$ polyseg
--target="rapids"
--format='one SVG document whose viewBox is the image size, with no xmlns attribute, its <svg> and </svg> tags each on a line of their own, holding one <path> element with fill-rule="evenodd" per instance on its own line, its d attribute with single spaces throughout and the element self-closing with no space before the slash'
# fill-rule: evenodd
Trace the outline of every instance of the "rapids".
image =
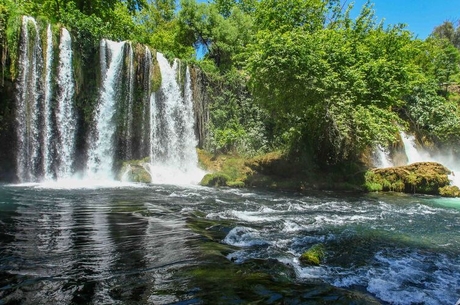
<svg viewBox="0 0 460 305">
<path fill-rule="evenodd" d="M 460 296 L 460 201 L 429 196 L 379 195 L 352 196 L 339 193 L 315 193 L 304 195 L 184 186 L 114 183 L 98 186 L 51 183 L 0 186 L 0 304 L 12 303 L 33 304 L 53 303 L 118 304 L 133 303 L 158 304 L 184 304 L 258 302 L 273 304 L 283 301 L 289 303 L 319 303 L 332 300 L 337 304 L 361 303 L 404 304 L 454 304 Z M 318 242 L 326 246 L 326 261 L 318 267 L 302 266 L 298 260 L 300 254 Z M 291 271 L 277 271 L 266 276 L 262 274 L 285 267 Z M 265 261 L 272 267 L 260 271 Z"/>
</svg>

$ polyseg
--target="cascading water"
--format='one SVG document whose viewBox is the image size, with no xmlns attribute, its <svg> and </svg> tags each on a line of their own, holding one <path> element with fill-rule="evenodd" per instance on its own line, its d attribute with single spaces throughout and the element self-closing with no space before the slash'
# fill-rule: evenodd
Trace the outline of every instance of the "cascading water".
<svg viewBox="0 0 460 305">
<path fill-rule="evenodd" d="M 52 34 L 51 25 L 48 25 L 47 30 L 46 57 L 45 67 L 46 71 L 45 80 L 45 86 L 44 109 L 44 128 L 45 140 L 43 144 L 44 173 L 45 180 L 49 180 L 53 178 L 52 167 L 53 155 L 51 151 L 52 145 L 52 117 L 51 119 L 52 111 L 52 103 L 51 103 L 53 91 L 52 88 L 52 76 L 53 52 L 53 38 Z"/>
<path fill-rule="evenodd" d="M 57 156 L 58 159 L 57 178 L 70 178 L 72 174 L 72 168 L 74 157 L 75 138 L 76 118 L 73 103 L 75 89 L 72 67 L 72 56 L 71 37 L 68 31 L 62 27 L 59 49 L 59 62 L 57 78 L 58 92 L 56 115 L 57 147 L 60 152 Z"/>
<path fill-rule="evenodd" d="M 24 16 L 22 19 L 22 26 L 19 56 L 19 80 L 17 88 L 16 109 L 17 156 L 16 158 L 17 166 L 17 177 L 20 182 L 35 181 L 43 174 L 43 165 L 42 146 L 43 142 L 41 130 L 43 127 L 41 118 L 43 103 L 43 82 L 42 78 L 43 66 L 43 55 L 39 31 L 36 21 L 30 17 Z"/>
<path fill-rule="evenodd" d="M 31 17 L 23 17 L 19 51 L 19 66 L 16 87 L 16 172 L 19 182 L 34 182 L 60 180 L 65 183 L 82 176 L 90 180 L 108 181 L 114 178 L 113 168 L 116 160 L 123 160 L 151 158 L 147 166 L 153 183 L 197 183 L 204 173 L 197 168 L 196 143 L 190 73 L 187 68 L 183 89 L 179 83 L 179 60 L 171 66 L 160 52 L 156 61 L 148 47 L 136 48 L 131 43 L 102 40 L 100 46 L 101 87 L 87 90 L 81 90 L 82 84 L 76 82 L 74 75 L 79 75 L 79 80 L 85 80 L 86 73 L 74 70 L 71 34 L 63 27 L 60 32 L 59 53 L 54 54 L 52 26 L 47 27 L 44 41 L 40 41 L 41 33 L 36 21 Z M 152 81 L 161 75 L 161 86 L 155 93 Z M 87 122 L 88 109 L 93 112 L 93 121 Z M 85 109 L 77 108 L 82 96 Z M 93 103 L 91 99 L 97 93 L 98 98 Z M 77 172 L 81 168 L 85 173 Z"/>
<path fill-rule="evenodd" d="M 94 134 L 89 142 L 89 146 L 87 170 L 87 177 L 92 179 L 107 180 L 113 179 L 114 147 L 114 137 L 116 128 L 115 115 L 117 95 L 121 80 L 120 73 L 123 61 L 123 48 L 126 42 L 116 42 L 108 40 L 101 40 L 101 48 L 105 48 L 105 52 L 109 58 L 109 64 L 106 63 L 107 58 L 101 56 L 101 62 L 102 72 L 107 71 L 103 77 L 103 81 L 100 93 L 99 103 L 95 117 L 95 127 Z"/>
<path fill-rule="evenodd" d="M 460 176 L 456 176 L 454 172 L 460 172 L 460 166 L 457 159 L 451 154 L 437 154 L 432 156 L 425 152 L 417 148 L 415 141 L 415 137 L 412 135 L 408 135 L 402 131 L 400 134 L 404 145 L 406 155 L 408 160 L 408 164 L 416 162 L 437 162 L 442 164 L 452 171 L 452 174 L 448 177 L 451 181 L 452 185 L 460 186 Z"/>
<path fill-rule="evenodd" d="M 413 135 L 409 135 L 404 132 L 400 131 L 400 135 L 403 142 L 406 155 L 408 160 L 408 164 L 410 164 L 416 162 L 428 161 L 429 160 L 429 156 L 418 149 L 415 142 L 415 138 Z"/>
<path fill-rule="evenodd" d="M 176 60 L 172 67 L 162 53 L 157 53 L 157 59 L 161 72 L 162 81 L 160 89 L 156 94 L 151 96 L 150 105 L 151 109 L 150 158 L 149 171 L 151 175 L 153 183 L 169 183 L 173 184 L 182 183 L 197 183 L 204 173 L 197 166 L 197 157 L 195 148 L 196 144 L 196 138 L 194 132 L 194 119 L 192 105 L 192 93 L 190 87 L 190 75 L 187 69 L 184 92 L 184 96 L 181 95 L 181 90 L 177 80 L 178 61 Z"/>
<path fill-rule="evenodd" d="M 374 154 L 374 165 L 379 168 L 393 167 L 393 164 L 389 155 L 387 151 L 380 145 L 379 145 L 375 151 Z"/>
</svg>

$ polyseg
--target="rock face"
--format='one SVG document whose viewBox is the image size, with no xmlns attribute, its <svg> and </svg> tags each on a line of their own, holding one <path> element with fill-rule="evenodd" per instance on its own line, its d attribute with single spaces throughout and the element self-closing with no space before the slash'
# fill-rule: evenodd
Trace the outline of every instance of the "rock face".
<svg viewBox="0 0 460 305">
<path fill-rule="evenodd" d="M 369 170 L 365 175 L 365 187 L 370 191 L 391 191 L 411 193 L 431 194 L 436 195 L 441 195 L 440 188 L 444 188 L 450 184 L 448 176 L 452 172 L 441 164 L 433 162 L 417 162 L 409 165 L 385 168 L 381 168 Z"/>
</svg>

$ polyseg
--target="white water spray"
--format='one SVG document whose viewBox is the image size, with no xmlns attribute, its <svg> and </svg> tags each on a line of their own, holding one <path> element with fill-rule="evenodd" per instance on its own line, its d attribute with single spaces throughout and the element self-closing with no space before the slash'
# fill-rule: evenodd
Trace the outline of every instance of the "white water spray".
<svg viewBox="0 0 460 305">
<path fill-rule="evenodd" d="M 400 134 L 403 141 L 406 154 L 408 160 L 408 164 L 416 162 L 436 162 L 442 164 L 452 171 L 452 174 L 448 177 L 451 181 L 452 185 L 460 186 L 460 175 L 455 174 L 460 172 L 460 165 L 457 158 L 456 158 L 451 154 L 439 154 L 431 156 L 430 154 L 418 148 L 415 143 L 415 137 L 412 135 L 408 135 L 402 131 Z"/>
<path fill-rule="evenodd" d="M 192 92 L 190 86 L 190 75 L 187 70 L 184 92 L 184 96 L 182 96 L 180 87 L 177 81 L 178 60 L 175 61 L 172 67 L 162 53 L 157 53 L 157 60 L 161 71 L 162 81 L 160 89 L 154 97 L 153 93 L 150 100 L 151 127 L 150 138 L 151 143 L 150 148 L 150 159 L 149 170 L 153 183 L 182 184 L 198 183 L 204 173 L 197 167 L 196 140 L 194 132 L 194 122 L 192 98 Z"/>
<path fill-rule="evenodd" d="M 385 168 L 394 166 L 392 161 L 388 153 L 380 144 L 375 151 L 374 154 L 374 165 L 379 168 Z"/>
<path fill-rule="evenodd" d="M 101 43 L 101 48 L 106 45 L 106 49 L 109 53 L 110 61 L 107 66 L 105 62 L 106 58 L 101 58 L 102 71 L 107 71 L 103 78 L 103 84 L 100 93 L 99 105 L 97 106 L 95 133 L 89 143 L 90 145 L 88 154 L 87 175 L 89 179 L 108 180 L 112 180 L 114 177 L 112 170 L 114 159 L 114 137 L 116 126 L 114 119 L 116 108 L 117 91 L 120 86 L 120 73 L 122 65 L 123 53 L 123 48 L 126 42 L 116 42 L 104 39 Z"/>
<path fill-rule="evenodd" d="M 401 130 L 400 135 L 403 142 L 406 155 L 408 160 L 408 164 L 425 161 L 429 161 L 429 155 L 423 152 L 419 149 L 417 148 L 415 139 L 416 138 L 412 135 L 407 134 Z"/>
<path fill-rule="evenodd" d="M 72 174 L 72 167 L 75 142 L 75 138 L 76 118 L 73 103 L 75 88 L 72 69 L 72 56 L 71 37 L 68 31 L 62 27 L 59 49 L 59 62 L 57 78 L 58 91 L 56 120 L 57 126 L 56 126 L 58 137 L 57 142 L 57 146 L 59 150 L 58 159 L 57 178 L 70 178 Z"/>
<path fill-rule="evenodd" d="M 46 60 L 45 65 L 46 72 L 45 79 L 45 85 L 44 108 L 44 130 L 43 130 L 45 137 L 43 145 L 44 173 L 45 180 L 49 180 L 53 178 L 52 167 L 52 156 L 51 152 L 52 142 L 52 117 L 51 119 L 52 112 L 51 101 L 53 92 L 52 89 L 52 75 L 51 77 L 53 58 L 53 40 L 51 27 L 50 23 L 47 28 Z"/>
<path fill-rule="evenodd" d="M 19 80 L 17 90 L 18 90 L 16 106 L 17 160 L 17 176 L 20 182 L 31 181 L 37 181 L 43 168 L 41 152 L 42 152 L 40 140 L 40 108 L 43 97 L 41 90 L 43 88 L 41 74 L 42 76 L 43 55 L 41 47 L 40 35 L 36 21 L 32 17 L 23 16 L 22 21 L 22 35 L 19 53 Z"/>
</svg>

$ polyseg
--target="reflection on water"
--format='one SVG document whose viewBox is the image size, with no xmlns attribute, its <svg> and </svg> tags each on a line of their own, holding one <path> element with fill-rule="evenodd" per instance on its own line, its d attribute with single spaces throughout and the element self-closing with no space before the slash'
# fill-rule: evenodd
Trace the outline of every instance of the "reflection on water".
<svg viewBox="0 0 460 305">
<path fill-rule="evenodd" d="M 0 298 L 7 302 L 18 300 L 31 304 L 42 303 L 112 303 L 117 300 L 143 301 L 154 300 L 155 293 L 173 270 L 189 259 L 193 249 L 188 249 L 184 242 L 194 234 L 185 230 L 185 224 L 179 209 L 171 210 L 154 203 L 159 200 L 147 192 L 139 192 L 135 189 L 108 189 L 90 190 L 86 189 L 62 190 L 52 190 L 29 186 L 25 188 L 19 187 L 5 187 L 1 189 L 0 202 L 1 259 L 0 280 Z"/>
<path fill-rule="evenodd" d="M 63 188 L 33 184 L 20 186 L 0 186 L 0 303 L 43 304 L 111 304 L 115 303 L 166 304 L 179 302 L 186 304 L 207 303 L 224 283 L 204 287 L 184 269 L 197 268 L 194 274 L 204 274 L 210 258 L 202 253 L 212 245 L 211 253 L 223 253 L 222 258 L 230 264 L 244 268 L 255 260 L 276 260 L 291 269 L 296 283 L 323 283 L 373 296 L 383 302 L 398 304 L 454 304 L 460 295 L 460 200 L 426 197 L 369 195 L 364 197 L 321 193 L 306 196 L 237 190 L 190 187 L 128 185 L 99 188 Z M 327 249 L 326 262 L 318 267 L 301 266 L 297 256 L 316 243 L 324 243 Z M 259 282 L 254 289 L 266 304 L 281 292 L 261 292 Z M 203 232 L 192 230 L 193 221 L 206 221 Z M 248 297 L 241 294 L 237 297 L 223 296 L 233 300 L 248 301 Z M 300 288 L 320 292 L 320 288 Z M 208 235 L 217 231 L 217 238 Z M 334 291 L 329 296 L 342 294 Z"/>
</svg>

